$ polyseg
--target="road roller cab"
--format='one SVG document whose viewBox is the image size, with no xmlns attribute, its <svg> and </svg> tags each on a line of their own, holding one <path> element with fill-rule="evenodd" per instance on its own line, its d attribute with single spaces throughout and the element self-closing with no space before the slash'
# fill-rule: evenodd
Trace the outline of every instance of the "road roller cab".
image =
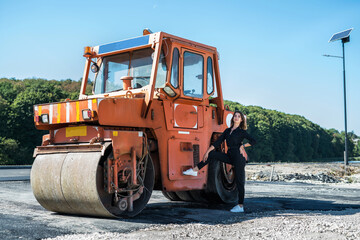
<svg viewBox="0 0 360 240">
<path fill-rule="evenodd" d="M 49 134 L 43 136 L 42 145 L 36 148 L 34 152 L 35 159 L 31 174 L 31 182 L 34 194 L 39 203 L 48 210 L 58 212 L 109 217 L 134 216 L 141 212 L 149 200 L 152 190 L 161 190 L 169 200 L 233 202 L 238 198 L 231 165 L 216 163 L 202 169 L 196 177 L 182 175 L 183 171 L 196 165 L 210 145 L 229 125 L 233 113 L 224 108 L 218 61 L 219 57 L 216 48 L 161 32 L 154 33 L 144 30 L 143 36 L 92 47 L 85 47 L 84 57 L 86 61 L 79 99 L 55 103 L 34 105 L 34 120 L 36 128 L 40 130 L 49 130 Z M 95 75 L 92 94 L 86 95 L 85 91 L 90 73 Z M 227 151 L 224 145 L 216 151 Z"/>
</svg>

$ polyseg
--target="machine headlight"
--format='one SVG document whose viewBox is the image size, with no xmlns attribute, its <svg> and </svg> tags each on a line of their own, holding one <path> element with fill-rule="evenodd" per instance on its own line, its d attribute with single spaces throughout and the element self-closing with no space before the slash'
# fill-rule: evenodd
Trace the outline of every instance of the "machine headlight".
<svg viewBox="0 0 360 240">
<path fill-rule="evenodd" d="M 99 66 L 95 63 L 93 63 L 91 67 L 91 71 L 94 73 L 97 73 L 99 70 Z"/>
<path fill-rule="evenodd" d="M 47 114 L 42 114 L 41 117 L 41 121 L 44 123 L 49 123 L 49 115 Z"/>
<path fill-rule="evenodd" d="M 165 93 L 166 93 L 171 97 L 177 96 L 176 95 L 176 94 L 171 87 L 167 86 L 166 85 L 163 89 Z"/>
<path fill-rule="evenodd" d="M 84 120 L 90 120 L 92 116 L 92 111 L 89 109 L 86 109 L 82 110 L 82 116 Z"/>
</svg>

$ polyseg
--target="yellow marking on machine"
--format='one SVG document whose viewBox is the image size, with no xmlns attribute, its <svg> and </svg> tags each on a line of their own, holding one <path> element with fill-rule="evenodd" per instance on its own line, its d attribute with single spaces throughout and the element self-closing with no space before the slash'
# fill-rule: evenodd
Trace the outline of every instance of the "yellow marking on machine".
<svg viewBox="0 0 360 240">
<path fill-rule="evenodd" d="M 59 104 L 57 104 L 57 123 L 60 123 L 61 117 L 60 119 L 61 115 L 61 105 Z"/>
<path fill-rule="evenodd" d="M 77 100 L 76 105 L 76 121 L 78 122 L 80 120 L 79 117 L 79 111 L 80 113 L 79 108 L 79 103 Z"/>
<path fill-rule="evenodd" d="M 39 106 L 38 109 L 38 115 L 41 116 L 42 108 L 42 106 Z"/>
<path fill-rule="evenodd" d="M 113 131 L 113 136 L 118 136 L 118 131 Z"/>
<path fill-rule="evenodd" d="M 81 136 L 87 136 L 87 126 L 80 126 L 78 127 L 67 127 L 66 130 L 66 137 Z"/>
</svg>

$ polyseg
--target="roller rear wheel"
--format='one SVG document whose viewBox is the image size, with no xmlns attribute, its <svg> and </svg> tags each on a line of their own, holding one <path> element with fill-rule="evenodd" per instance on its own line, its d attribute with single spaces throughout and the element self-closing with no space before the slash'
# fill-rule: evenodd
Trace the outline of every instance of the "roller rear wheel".
<svg viewBox="0 0 360 240">
<path fill-rule="evenodd" d="M 211 199 L 217 202 L 229 203 L 236 202 L 238 198 L 238 193 L 234 177 L 234 173 L 230 165 L 218 161 L 214 161 L 209 165 L 208 174 L 208 183 L 206 191 L 208 196 L 214 195 Z"/>
</svg>

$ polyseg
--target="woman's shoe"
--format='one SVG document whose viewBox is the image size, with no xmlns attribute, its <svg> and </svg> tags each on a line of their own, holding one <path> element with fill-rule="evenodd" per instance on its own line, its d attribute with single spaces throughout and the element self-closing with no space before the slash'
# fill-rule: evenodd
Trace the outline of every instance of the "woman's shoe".
<svg viewBox="0 0 360 240">
<path fill-rule="evenodd" d="M 197 176 L 198 174 L 198 172 L 193 170 L 192 168 L 189 169 L 183 172 L 184 175 Z"/>
<path fill-rule="evenodd" d="M 232 212 L 239 213 L 243 213 L 244 212 L 244 208 L 239 206 L 240 205 L 237 205 L 230 210 Z"/>
</svg>

